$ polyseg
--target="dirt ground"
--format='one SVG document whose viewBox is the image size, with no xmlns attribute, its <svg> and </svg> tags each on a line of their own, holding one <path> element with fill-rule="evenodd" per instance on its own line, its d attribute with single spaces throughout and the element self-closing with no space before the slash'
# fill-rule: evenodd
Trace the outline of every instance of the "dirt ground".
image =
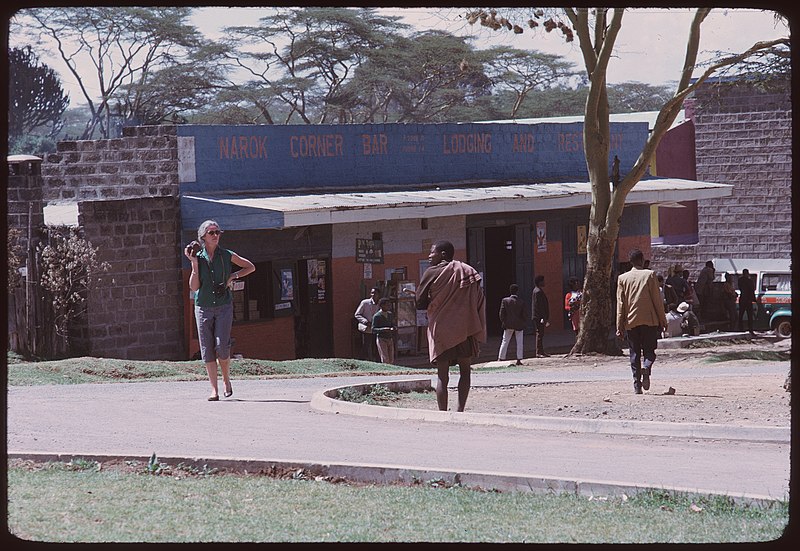
<svg viewBox="0 0 800 551">
<path fill-rule="evenodd" d="M 711 370 L 718 371 L 730 362 L 709 363 L 703 360 L 721 353 L 746 352 L 756 350 L 772 353 L 790 351 L 791 340 L 772 342 L 764 341 L 757 344 L 738 344 L 705 349 L 659 350 L 652 376 L 650 389 L 641 395 L 634 394 L 632 380 L 527 384 L 488 388 L 474 387 L 469 394 L 467 412 L 558 417 L 722 424 L 782 426 L 790 426 L 790 393 L 783 388 L 790 366 L 788 359 L 778 362 L 787 369 L 780 374 L 764 374 L 668 378 L 660 375 L 659 368 L 669 365 L 701 370 L 707 375 Z M 554 370 L 591 367 L 600 370 L 627 369 L 627 356 L 614 358 L 598 356 L 566 357 L 561 355 L 523 361 L 535 370 Z M 391 406 L 424 409 L 437 409 L 433 392 L 426 395 L 403 395 Z M 763 360 L 737 359 L 729 361 L 738 365 L 763 364 Z M 449 398 L 453 410 L 457 394 L 452 388 Z M 457 375 L 451 378 L 452 383 L 457 381 Z"/>
</svg>

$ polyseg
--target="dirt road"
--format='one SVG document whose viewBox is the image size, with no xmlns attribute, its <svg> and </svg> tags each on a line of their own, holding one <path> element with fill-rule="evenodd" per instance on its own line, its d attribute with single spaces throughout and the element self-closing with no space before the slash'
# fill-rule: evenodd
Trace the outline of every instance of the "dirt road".
<svg viewBox="0 0 800 551">
<path fill-rule="evenodd" d="M 732 363 L 742 367 L 764 363 L 756 359 L 733 359 L 726 362 L 708 362 L 712 357 L 722 354 L 745 354 L 754 350 L 753 344 L 736 344 L 728 346 L 698 350 L 659 350 L 657 361 L 653 369 L 651 387 L 641 395 L 634 394 L 626 357 L 611 358 L 590 356 L 574 357 L 557 356 L 524 360 L 525 367 L 539 371 L 554 371 L 572 369 L 596 369 L 599 374 L 614 371 L 629 378 L 623 380 L 598 380 L 590 382 L 553 382 L 485 388 L 476 385 L 470 392 L 467 408 L 470 412 L 559 417 L 575 417 L 649 421 L 748 425 L 786 426 L 790 424 L 790 395 L 783 386 L 790 367 L 788 359 L 780 362 L 787 367 L 784 375 L 760 374 L 755 370 L 738 375 L 714 376 L 714 372 Z M 437 409 L 433 392 L 423 395 L 403 395 L 391 406 L 427 409 Z M 787 353 L 792 345 L 789 340 L 759 343 L 758 350 L 768 354 Z M 689 368 L 690 377 L 672 378 L 663 374 L 672 366 Z M 457 375 L 451 378 L 451 386 L 457 381 Z M 456 399 L 455 392 L 451 390 L 451 401 Z"/>
</svg>

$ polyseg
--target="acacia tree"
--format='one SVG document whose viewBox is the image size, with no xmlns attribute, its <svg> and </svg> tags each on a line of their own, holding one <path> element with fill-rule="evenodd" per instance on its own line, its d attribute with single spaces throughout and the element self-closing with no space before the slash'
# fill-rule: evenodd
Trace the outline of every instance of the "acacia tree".
<svg viewBox="0 0 800 551">
<path fill-rule="evenodd" d="M 608 351 L 608 337 L 613 329 L 611 283 L 613 258 L 626 198 L 635 185 L 645 176 L 660 141 L 677 117 L 685 99 L 700 85 L 719 70 L 733 65 L 767 50 L 789 48 L 789 38 L 756 43 L 744 52 L 719 59 L 707 66 L 699 77 L 693 79 L 697 64 L 702 24 L 710 12 L 709 8 L 698 8 L 694 13 L 685 50 L 683 67 L 673 96 L 661 107 L 653 129 L 632 169 L 614 186 L 609 177 L 610 134 L 608 89 L 606 79 L 608 64 L 614 52 L 615 44 L 621 29 L 625 8 L 563 8 L 554 16 L 549 16 L 541 9 L 528 11 L 527 24 L 523 13 L 512 11 L 499 19 L 496 11 L 476 10 L 467 14 L 468 21 L 496 30 L 505 28 L 521 35 L 525 26 L 532 29 L 542 26 L 548 32 L 558 29 L 568 43 L 577 38 L 589 82 L 589 92 L 585 106 L 583 132 L 583 143 L 592 194 L 587 241 L 587 264 L 581 306 L 581 323 L 573 353 L 604 353 Z"/>
<path fill-rule="evenodd" d="M 399 18 L 382 16 L 373 8 L 349 9 L 345 8 L 310 7 L 302 8 L 276 9 L 275 14 L 259 19 L 259 26 L 237 26 L 227 28 L 223 44 L 228 48 L 227 57 L 237 67 L 247 72 L 253 78 L 242 88 L 246 92 L 261 92 L 249 98 L 276 98 L 283 107 L 282 114 L 286 123 L 298 118 L 306 124 L 318 123 L 343 122 L 343 114 L 337 109 L 331 109 L 330 101 L 370 53 L 381 48 L 390 41 L 398 30 L 408 27 L 398 22 Z M 276 111 L 262 99 L 256 104 L 266 122 L 272 122 Z"/>
<path fill-rule="evenodd" d="M 514 95 L 514 101 L 509 114 L 511 118 L 516 118 L 523 102 L 533 90 L 541 90 L 550 88 L 560 83 L 564 83 L 576 74 L 573 70 L 574 64 L 563 60 L 559 56 L 533 51 L 522 50 L 503 46 L 489 49 L 482 52 L 486 59 L 487 73 L 497 90 L 511 90 Z"/>
<path fill-rule="evenodd" d="M 90 139 L 97 129 L 103 138 L 108 138 L 111 126 L 110 99 L 125 86 L 146 81 L 150 73 L 158 68 L 179 64 L 186 59 L 189 50 L 198 46 L 200 35 L 194 27 L 184 23 L 191 13 L 191 8 L 173 7 L 125 7 L 102 6 L 98 7 L 78 7 L 32 8 L 21 10 L 14 15 L 14 24 L 18 25 L 43 47 L 53 47 L 78 85 L 92 115 L 79 139 Z M 83 69 L 88 66 L 93 68 L 94 74 L 89 76 Z"/>
<path fill-rule="evenodd" d="M 491 82 L 484 70 L 484 58 L 463 38 L 457 37 L 445 31 L 431 30 L 415 33 L 408 37 L 398 36 L 390 45 L 370 53 L 365 63 L 357 68 L 353 77 L 333 100 L 350 114 L 352 120 L 363 122 L 444 122 L 450 120 L 450 112 L 457 109 L 465 110 L 475 106 L 490 93 Z"/>
</svg>

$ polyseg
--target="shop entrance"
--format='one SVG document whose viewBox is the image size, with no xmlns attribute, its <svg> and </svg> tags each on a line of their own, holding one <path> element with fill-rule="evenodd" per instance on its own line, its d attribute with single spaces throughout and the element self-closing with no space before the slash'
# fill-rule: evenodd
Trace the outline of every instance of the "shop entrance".
<svg viewBox="0 0 800 551">
<path fill-rule="evenodd" d="M 515 283 L 516 266 L 515 226 L 485 227 L 484 241 L 485 259 L 484 288 L 486 295 L 486 319 L 488 336 L 502 336 L 502 327 L 498 315 L 502 298 L 508 296 L 510 284 Z"/>
<path fill-rule="evenodd" d="M 333 356 L 333 345 L 330 282 L 330 262 L 328 258 L 299 260 L 297 265 L 299 286 L 298 291 L 298 314 L 295 319 L 296 353 L 296 358 L 324 358 Z"/>
<path fill-rule="evenodd" d="M 565 220 L 562 229 L 562 283 L 563 297 L 570 289 L 568 281 L 572 277 L 576 277 L 582 286 L 585 275 L 587 259 L 586 250 L 586 241 L 588 229 L 588 221 L 579 219 Z M 564 328 L 572 328 L 567 312 L 561 304 L 559 309 L 562 313 L 562 320 Z M 552 309 L 551 307 L 551 318 L 554 318 Z"/>
</svg>

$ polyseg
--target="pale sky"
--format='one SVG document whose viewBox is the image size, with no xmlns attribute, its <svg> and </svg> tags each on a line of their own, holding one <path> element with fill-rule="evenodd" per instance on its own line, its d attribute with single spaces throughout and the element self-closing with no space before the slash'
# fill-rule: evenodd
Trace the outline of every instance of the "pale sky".
<svg viewBox="0 0 800 551">
<path fill-rule="evenodd" d="M 608 83 L 635 81 L 658 85 L 677 81 L 682 63 L 691 15 L 690 10 L 646 8 L 626 10 L 622 28 L 617 40 L 616 55 L 609 65 Z M 403 17 L 403 21 L 421 30 L 431 28 L 445 29 L 458 36 L 471 36 L 476 38 L 475 46 L 483 48 L 498 45 L 507 45 L 522 49 L 530 49 L 561 56 L 574 63 L 579 70 L 583 67 L 577 42 L 565 43 L 557 30 L 547 34 L 540 26 L 534 34 L 527 26 L 525 34 L 517 35 L 510 31 L 492 31 L 478 24 L 470 25 L 461 17 L 467 8 L 383 8 L 385 12 Z M 699 62 L 712 57 L 712 53 L 717 50 L 729 53 L 738 53 L 745 50 L 756 42 L 786 36 L 789 32 L 785 25 L 775 23 L 773 12 L 738 8 L 715 9 L 702 25 Z M 190 22 L 209 38 L 217 38 L 222 27 L 238 25 L 256 25 L 259 18 L 272 12 L 270 8 L 210 7 L 197 9 Z M 83 102 L 81 93 L 76 85 L 74 77 L 66 71 L 62 60 L 40 52 L 40 62 L 46 63 L 60 74 L 65 91 L 69 92 L 74 106 Z M 89 89 L 95 88 L 94 77 L 85 81 Z M 9 45 L 17 45 L 11 35 Z"/>
</svg>

